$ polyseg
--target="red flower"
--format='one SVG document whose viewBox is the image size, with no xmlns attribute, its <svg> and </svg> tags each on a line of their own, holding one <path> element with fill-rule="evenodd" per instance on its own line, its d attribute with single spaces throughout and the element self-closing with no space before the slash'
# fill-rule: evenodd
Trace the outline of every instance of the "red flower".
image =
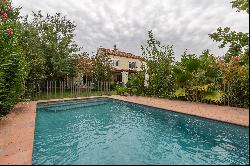
<svg viewBox="0 0 250 166">
<path fill-rule="evenodd" d="M 4 19 L 7 19 L 8 17 L 7 13 L 3 13 L 2 16 Z"/>
<path fill-rule="evenodd" d="M 8 6 L 7 9 L 9 11 L 13 9 L 12 6 Z"/>
<path fill-rule="evenodd" d="M 11 29 L 7 29 L 7 34 L 10 38 L 13 34 L 13 30 Z"/>
<path fill-rule="evenodd" d="M 8 1 L 6 0 L 0 0 L 4 3 Z"/>
</svg>

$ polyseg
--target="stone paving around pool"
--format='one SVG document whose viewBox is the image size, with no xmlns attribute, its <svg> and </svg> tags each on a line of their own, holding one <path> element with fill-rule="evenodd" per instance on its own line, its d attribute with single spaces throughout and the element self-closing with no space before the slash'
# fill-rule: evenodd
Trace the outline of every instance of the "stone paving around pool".
<svg viewBox="0 0 250 166">
<path fill-rule="evenodd" d="M 130 96 L 117 96 L 115 95 L 111 97 L 110 98 L 122 100 L 136 103 L 155 107 L 173 111 L 188 114 L 206 118 L 230 123 L 247 127 L 249 127 L 249 109 L 240 108 L 225 106 L 221 106 L 203 103 L 201 103 L 185 101 L 172 100 L 155 98 L 150 97 Z"/>
<path fill-rule="evenodd" d="M 0 165 L 19 165 L 21 164 L 26 165 L 30 165 L 32 162 L 32 153 L 34 136 L 35 120 L 35 116 L 36 102 L 31 102 L 27 103 L 18 103 L 15 108 L 11 112 L 11 113 L 4 117 L 0 119 Z"/>
<path fill-rule="evenodd" d="M 67 99 L 57 99 L 37 101 L 28 102 L 24 102 L 18 103 L 12 111 L 6 116 L 0 119 L 0 165 L 11 165 L 32 164 L 32 153 L 34 138 L 35 119 L 36 113 L 36 104 L 39 102 L 45 102 L 66 100 L 70 100 L 69 98 Z M 202 117 L 217 120 L 231 123 L 247 127 L 249 127 L 249 110 L 247 109 L 213 105 L 201 103 L 163 99 L 147 97 L 127 96 L 128 97 L 115 95 L 113 96 L 101 96 L 106 97 L 150 106 L 178 112 Z M 75 99 L 96 98 L 94 97 L 80 97 L 78 98 L 73 98 Z"/>
</svg>

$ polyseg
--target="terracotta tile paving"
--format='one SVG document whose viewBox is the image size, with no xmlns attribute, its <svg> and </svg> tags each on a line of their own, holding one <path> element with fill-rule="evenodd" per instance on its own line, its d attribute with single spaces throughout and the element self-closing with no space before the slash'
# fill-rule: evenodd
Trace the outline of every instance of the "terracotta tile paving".
<svg viewBox="0 0 250 166">
<path fill-rule="evenodd" d="M 36 102 L 29 102 L 27 103 L 18 103 L 15 108 L 11 112 L 11 113 L 4 117 L 0 119 L 0 164 L 4 165 L 11 164 L 9 165 L 24 164 L 32 164 L 32 153 L 34 136 L 35 118 L 35 114 Z"/>
<path fill-rule="evenodd" d="M 32 153 L 34 138 L 35 119 L 36 113 L 36 104 L 39 102 L 45 102 L 66 100 L 70 100 L 70 98 L 66 99 L 58 99 L 44 100 L 28 102 L 22 102 L 17 104 L 10 114 L 0 119 L 0 165 L 5 165 L 10 164 L 12 165 L 19 164 L 17 165 L 24 164 L 32 165 Z M 203 117 L 227 122 L 244 126 L 249 126 L 249 109 L 236 108 L 224 106 L 210 105 L 208 104 L 179 101 L 175 101 L 171 100 L 154 98 L 130 96 L 126 97 L 113 95 L 115 96 L 101 96 L 125 101 L 134 102 L 140 104 L 151 106 L 174 111 Z M 94 96 L 92 97 L 83 97 L 75 98 L 73 99 L 95 98 Z"/>
<path fill-rule="evenodd" d="M 173 111 L 188 114 L 206 118 L 222 121 L 239 125 L 247 127 L 249 127 L 249 111 L 248 109 L 240 108 L 225 106 L 221 106 L 203 103 L 190 102 L 186 101 L 182 101 L 163 99 L 155 98 L 151 97 L 129 96 L 121 96 L 115 95 L 110 97 L 110 98 L 122 100 L 136 103 L 159 108 Z"/>
</svg>

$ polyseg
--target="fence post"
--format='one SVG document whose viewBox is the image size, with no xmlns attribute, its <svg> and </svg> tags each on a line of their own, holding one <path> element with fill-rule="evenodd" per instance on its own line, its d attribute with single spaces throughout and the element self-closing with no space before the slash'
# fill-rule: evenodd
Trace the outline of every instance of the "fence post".
<svg viewBox="0 0 250 166">
<path fill-rule="evenodd" d="M 56 97 L 56 81 L 54 81 L 55 93 L 55 99 Z"/>
<path fill-rule="evenodd" d="M 195 89 L 196 95 L 196 103 L 198 99 L 197 91 L 198 87 L 197 89 L 197 79 L 196 82 L 196 91 Z"/>
<path fill-rule="evenodd" d="M 39 94 L 38 92 L 39 98 L 40 101 L 40 82 L 38 85 Z"/>
<path fill-rule="evenodd" d="M 87 97 L 88 95 L 88 81 L 86 81 L 85 85 L 86 89 L 85 87 L 86 95 Z"/>
<path fill-rule="evenodd" d="M 103 83 L 103 93 L 105 96 L 105 80 Z"/>
<path fill-rule="evenodd" d="M 79 97 L 79 83 L 77 83 L 77 97 Z"/>
<path fill-rule="evenodd" d="M 66 86 L 65 81 L 63 81 L 62 84 L 63 97 L 64 99 L 66 95 L 65 90 L 65 84 Z M 65 96 L 64 97 L 64 95 L 65 95 Z"/>
<path fill-rule="evenodd" d="M 70 81 L 70 92 L 72 98 L 72 81 Z"/>
<path fill-rule="evenodd" d="M 49 98 L 51 98 L 51 81 L 49 81 Z"/>
<path fill-rule="evenodd" d="M 60 81 L 60 98 L 63 98 L 62 92 L 63 94 L 62 89 L 62 81 Z"/>
<path fill-rule="evenodd" d="M 110 90 L 110 86 L 111 82 L 109 80 L 109 95 L 111 95 Z"/>
<path fill-rule="evenodd" d="M 75 97 L 74 86 L 74 81 L 72 81 L 72 97 L 74 98 Z"/>
<path fill-rule="evenodd" d="M 79 84 L 77 84 L 77 96 L 79 96 Z"/>
<path fill-rule="evenodd" d="M 106 87 L 107 90 L 107 96 L 108 94 L 108 81 L 107 80 L 106 85 L 107 89 Z"/>
<path fill-rule="evenodd" d="M 61 98 L 61 81 L 59 79 L 59 98 Z"/>
<path fill-rule="evenodd" d="M 106 96 L 107 92 L 106 85 L 106 80 L 104 83 L 104 93 Z"/>
<path fill-rule="evenodd" d="M 48 98 L 48 79 L 47 81 L 47 100 Z"/>
<path fill-rule="evenodd" d="M 99 95 L 99 82 L 98 80 L 97 88 L 97 92 Z"/>
<path fill-rule="evenodd" d="M 89 80 L 89 91 L 91 97 L 91 82 Z"/>
<path fill-rule="evenodd" d="M 87 85 L 87 95 L 89 98 L 90 95 L 89 82 L 88 80 Z"/>
<path fill-rule="evenodd" d="M 79 85 L 79 95 L 81 98 L 81 88 L 82 82 L 80 82 Z"/>
<path fill-rule="evenodd" d="M 88 81 L 88 96 L 90 96 L 90 81 Z"/>
<path fill-rule="evenodd" d="M 93 79 L 93 75 L 91 75 L 91 82 L 90 86 L 91 90 L 89 91 L 92 91 Z"/>
<path fill-rule="evenodd" d="M 35 96 L 35 100 L 37 100 L 37 85 L 35 81 L 34 88 Z"/>
<path fill-rule="evenodd" d="M 106 95 L 108 95 L 108 82 L 106 80 Z"/>
<path fill-rule="evenodd" d="M 104 95 L 106 95 L 106 81 L 104 81 Z"/>
<path fill-rule="evenodd" d="M 64 82 L 60 81 L 60 98 L 63 98 L 63 83 Z"/>
<path fill-rule="evenodd" d="M 79 88 L 79 94 L 81 98 L 82 95 L 82 87 L 83 81 L 81 81 L 79 85 L 80 85 Z"/>
<path fill-rule="evenodd" d="M 64 98 L 63 85 L 63 81 L 61 81 L 61 97 Z"/>
<path fill-rule="evenodd" d="M 76 82 L 75 87 L 75 96 L 78 97 L 78 86 Z"/>
<path fill-rule="evenodd" d="M 64 80 L 62 84 L 63 88 L 62 86 L 63 92 L 63 94 L 66 95 L 65 90 L 65 86 L 66 84 Z M 65 96 L 62 97 L 65 98 Z"/>
<path fill-rule="evenodd" d="M 108 95 L 108 80 L 106 83 L 106 88 L 107 94 L 105 95 Z"/>
<path fill-rule="evenodd" d="M 101 83 L 101 88 L 100 86 L 101 90 L 101 97 L 102 95 L 102 80 Z"/>
<path fill-rule="evenodd" d="M 228 80 L 228 107 L 230 104 L 230 100 L 229 102 L 230 98 L 230 86 L 229 88 L 230 85 Z"/>
<path fill-rule="evenodd" d="M 63 99 L 64 97 L 63 85 L 63 81 L 61 81 L 61 93 L 63 95 L 61 95 Z"/>
<path fill-rule="evenodd" d="M 74 97 L 77 97 L 77 87 L 75 81 L 74 84 Z"/>
<path fill-rule="evenodd" d="M 226 94 L 225 85 L 225 81 L 224 83 L 224 105 L 226 105 Z"/>
<path fill-rule="evenodd" d="M 74 81 L 74 97 L 77 97 L 76 89 L 76 85 Z"/>
</svg>

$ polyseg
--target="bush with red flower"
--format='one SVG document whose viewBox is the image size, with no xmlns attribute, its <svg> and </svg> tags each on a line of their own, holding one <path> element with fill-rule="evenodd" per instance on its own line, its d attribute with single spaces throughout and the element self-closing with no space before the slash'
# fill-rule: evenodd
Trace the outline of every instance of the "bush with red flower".
<svg viewBox="0 0 250 166">
<path fill-rule="evenodd" d="M 7 113 L 19 100 L 24 90 L 24 85 L 23 87 L 25 76 L 25 64 L 20 47 L 18 45 L 18 35 L 19 31 L 18 27 L 18 19 L 19 9 L 12 7 L 12 2 L 9 0 L 0 0 L 0 116 Z"/>
</svg>

